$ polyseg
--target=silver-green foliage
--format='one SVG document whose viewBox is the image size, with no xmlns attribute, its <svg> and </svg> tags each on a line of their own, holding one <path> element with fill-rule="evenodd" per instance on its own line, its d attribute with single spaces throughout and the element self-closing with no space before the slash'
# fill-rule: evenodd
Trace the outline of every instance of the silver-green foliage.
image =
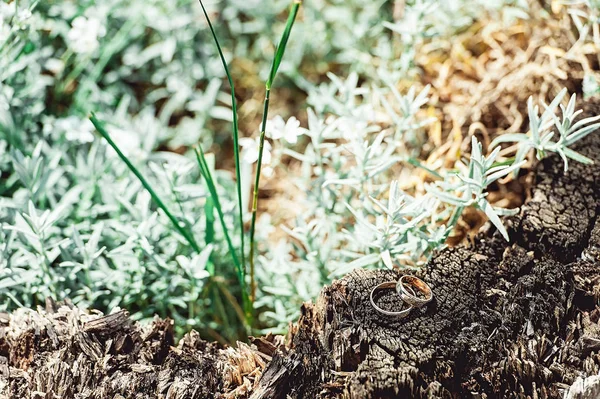
<svg viewBox="0 0 600 399">
<path fill-rule="evenodd" d="M 0 2 L 0 226 L 2 258 L 0 262 L 0 307 L 33 306 L 49 295 L 105 310 L 118 304 L 129 307 L 137 318 L 150 318 L 156 313 L 177 318 L 179 326 L 191 325 L 222 330 L 236 322 L 214 309 L 233 306 L 222 288 L 233 275 L 223 274 L 219 287 L 204 287 L 210 270 L 231 270 L 225 237 L 197 170 L 192 157 L 155 151 L 167 142 L 171 147 L 195 145 L 200 140 L 206 148 L 226 136 L 209 134 L 210 121 L 231 119 L 230 103 L 221 86 L 223 71 L 196 0 L 175 1 L 41 2 L 20 1 Z M 306 59 L 322 59 L 324 63 L 350 64 L 354 58 L 342 53 L 358 51 L 355 40 L 360 38 L 366 49 L 379 38 L 376 33 L 360 37 L 381 18 L 383 5 L 319 0 L 305 2 L 306 15 L 318 15 L 327 8 L 318 25 L 300 23 L 296 28 L 304 30 L 292 44 L 280 69 L 300 86 L 308 84 L 297 71 Z M 277 17 L 290 3 L 286 0 L 265 8 L 243 2 L 212 4 L 209 12 L 219 11 L 222 21 L 217 29 L 230 58 L 251 61 L 261 71 L 265 52 L 270 51 L 284 24 Z M 178 219 L 185 222 L 202 245 L 202 256 L 194 253 L 163 212 L 155 207 L 136 179 L 107 146 L 97 140 L 86 113 L 96 109 L 100 118 L 111 122 L 107 128 L 117 144 L 144 174 Z M 239 229 L 235 217 L 235 199 L 229 195 L 234 186 L 229 172 L 213 171 L 227 230 Z M 308 30 L 332 37 L 330 42 L 309 40 Z M 350 29 L 347 16 L 357 20 L 362 29 Z M 209 316 L 211 311 L 220 315 L 217 323 Z M 227 332 L 226 339 L 236 339 L 235 334 Z"/>
<path fill-rule="evenodd" d="M 593 161 L 568 147 L 598 129 L 600 124 L 596 121 L 600 120 L 600 116 L 588 117 L 575 122 L 575 118 L 584 111 L 580 110 L 575 111 L 576 97 L 574 93 L 565 108 L 561 103 L 568 90 L 563 89 L 548 106 L 544 105 L 545 111 L 540 115 L 538 106 L 534 106 L 532 96 L 528 101 L 528 111 L 530 130 L 529 134 L 522 133 L 506 134 L 500 136 L 492 142 L 491 147 L 504 142 L 517 142 L 519 147 L 515 159 L 517 163 L 523 161 L 530 150 L 534 148 L 537 159 L 541 159 L 549 152 L 559 153 L 564 162 L 564 168 L 567 172 L 569 158 L 588 165 Z M 556 110 L 560 106 L 562 117 L 556 116 Z M 557 141 L 552 140 L 558 131 Z"/>
<path fill-rule="evenodd" d="M 175 317 L 178 324 L 219 331 L 226 339 L 237 339 L 234 303 L 227 298 L 227 283 L 235 278 L 224 230 L 239 231 L 233 175 L 208 164 L 220 199 L 221 213 L 210 200 L 191 153 L 180 155 L 157 151 L 163 144 L 189 146 L 200 141 L 205 149 L 222 142 L 224 134 L 212 134 L 215 120 L 229 120 L 231 101 L 221 83 L 224 76 L 213 43 L 195 0 L 164 1 L 42 2 L 36 5 L 23 0 L 0 5 L 0 307 L 35 306 L 48 295 L 103 309 L 124 305 L 140 320 L 157 314 Z M 287 174 L 290 183 L 305 195 L 285 240 L 272 244 L 270 215 L 264 214 L 257 220 L 256 237 L 260 255 L 256 272 L 259 290 L 256 304 L 264 326 L 284 328 L 297 314 L 301 302 L 315 298 L 323 284 L 353 268 L 400 264 L 417 267 L 444 243 L 465 206 L 478 206 L 505 235 L 498 215 L 505 211 L 492 208 L 487 200 L 487 185 L 519 168 L 532 146 L 542 155 L 549 150 L 577 160 L 567 147 L 596 121 L 578 125 L 570 102 L 559 119 L 554 110 L 527 135 L 517 137 L 522 149 L 514 163 L 496 163 L 497 149 L 486 158 L 479 143 L 473 141 L 471 157 L 452 171 L 425 169 L 418 159 L 428 126 L 434 121 L 425 111 L 430 88 L 415 86 L 400 93 L 396 87 L 398 78 L 409 79 L 418 75 L 414 52 L 427 40 L 444 47 L 448 36 L 469 26 L 484 12 L 500 12 L 505 19 L 527 17 L 522 1 L 470 2 L 407 1 L 402 19 L 383 25 L 381 20 L 392 20 L 390 2 L 306 0 L 280 71 L 294 84 L 309 93 L 308 128 L 298 128 L 295 119 L 278 132 L 265 126 L 272 157 L 270 168 L 285 168 L 284 156 L 299 160 L 300 174 Z M 268 72 L 265 61 L 284 25 L 276 18 L 290 3 L 277 0 L 265 8 L 258 2 L 236 0 L 221 4 L 218 35 L 228 58 L 251 61 L 258 71 Z M 94 137 L 94 130 L 85 117 L 91 109 L 97 110 L 113 139 L 151 183 L 171 211 L 189 228 L 203 249 L 197 254 L 112 150 Z M 404 181 L 410 179 L 415 166 L 437 178 L 424 195 L 415 197 L 401 190 Z M 346 80 L 329 73 L 329 82 L 314 86 L 300 72 L 324 71 L 331 64 L 345 66 Z M 546 140 L 553 123 L 561 136 L 557 141 Z M 238 234 L 231 234 L 232 246 L 239 248 Z M 227 269 L 221 280 L 208 277 Z M 247 191 L 250 179 L 241 174 Z"/>
</svg>

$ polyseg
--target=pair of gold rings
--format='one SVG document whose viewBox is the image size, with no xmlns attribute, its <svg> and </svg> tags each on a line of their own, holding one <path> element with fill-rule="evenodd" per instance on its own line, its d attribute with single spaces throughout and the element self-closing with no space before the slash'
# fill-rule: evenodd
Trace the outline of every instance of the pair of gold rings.
<svg viewBox="0 0 600 399">
<path fill-rule="evenodd" d="M 380 284 L 373 288 L 370 294 L 370 301 L 372 306 L 380 313 L 398 318 L 403 318 L 407 316 L 413 308 L 420 308 L 424 306 L 433 299 L 433 293 L 430 287 L 422 280 L 414 276 L 408 275 L 404 275 L 396 282 L 385 282 Z M 375 303 L 374 296 L 375 292 L 386 288 L 395 288 L 401 299 L 408 307 L 399 311 L 392 311 L 384 310 Z M 416 294 L 415 290 L 422 294 L 419 296 Z"/>
</svg>

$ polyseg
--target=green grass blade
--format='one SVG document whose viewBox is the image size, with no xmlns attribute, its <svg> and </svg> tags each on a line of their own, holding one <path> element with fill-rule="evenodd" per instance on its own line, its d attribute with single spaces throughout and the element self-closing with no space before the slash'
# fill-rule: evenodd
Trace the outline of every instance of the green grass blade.
<svg viewBox="0 0 600 399">
<path fill-rule="evenodd" d="M 214 241 L 214 213 L 213 215 L 214 206 L 212 198 L 208 197 L 205 204 L 204 209 L 206 213 L 206 224 L 205 243 L 208 245 Z"/>
<path fill-rule="evenodd" d="M 245 278 L 245 272 L 241 264 L 234 247 L 225 222 L 223 213 L 213 177 L 208 166 L 204 153 L 200 147 L 196 147 L 195 152 L 198 164 L 203 177 L 212 199 L 214 207 L 217 211 L 219 219 L 227 244 L 233 262 L 236 269 L 237 276 L 241 287 L 243 304 L 246 311 L 246 320 L 249 324 L 251 320 L 251 304 L 249 301 Z"/>
<path fill-rule="evenodd" d="M 270 89 L 275 78 L 278 69 L 281 63 L 291 32 L 294 23 L 298 12 L 301 1 L 299 0 L 294 0 L 290 13 L 287 20 L 286 25 L 279 44 L 276 49 L 276 53 L 272 64 L 270 73 L 266 85 L 267 89 Z"/>
<path fill-rule="evenodd" d="M 255 231 L 258 203 L 258 196 L 264 144 L 270 97 L 270 93 L 271 87 L 284 54 L 291 31 L 301 3 L 299 0 L 294 0 L 281 40 L 277 47 L 276 52 L 266 84 L 266 89 L 260 135 L 259 142 L 259 149 L 254 187 L 252 205 L 252 215 L 250 233 L 250 252 L 249 256 L 250 268 L 250 298 L 252 302 L 255 297 L 256 286 L 255 277 L 255 265 L 254 261 L 255 255 Z"/>
<path fill-rule="evenodd" d="M 214 236 L 215 232 L 214 227 L 214 208 L 213 201 L 211 197 L 207 197 L 204 209 L 206 215 L 205 234 L 205 245 L 211 244 L 214 240 Z M 210 275 L 214 275 L 215 267 L 211 259 L 207 266 L 207 270 Z"/>
<path fill-rule="evenodd" d="M 181 224 L 179 220 L 173 215 L 147 181 L 139 171 L 122 152 L 112 139 L 102 124 L 92 112 L 90 119 L 93 124 L 98 131 L 115 151 L 121 159 L 136 176 L 140 181 L 145 189 L 147 190 L 158 207 L 163 210 L 179 233 L 183 236 L 197 253 L 200 253 L 201 251 L 194 238 L 191 231 L 186 230 Z"/>
<path fill-rule="evenodd" d="M 258 205 L 258 198 L 260 178 L 262 166 L 262 161 L 265 135 L 270 95 L 270 90 L 268 87 L 266 90 L 260 136 L 259 141 L 259 148 L 256 172 L 254 186 L 252 204 L 252 214 L 250 232 L 250 251 L 249 255 L 250 269 L 250 296 L 252 300 L 254 300 L 256 291 L 255 272 L 255 233 Z"/>
<path fill-rule="evenodd" d="M 239 218 L 241 242 L 241 257 L 242 265 L 246 265 L 245 256 L 245 237 L 244 232 L 243 209 L 240 166 L 239 147 L 238 141 L 239 135 L 237 111 L 234 83 L 217 37 L 202 1 L 198 0 L 201 6 L 214 40 L 231 89 L 231 94 L 233 121 L 233 134 L 234 154 L 237 186 L 237 190 L 239 213 Z"/>
</svg>

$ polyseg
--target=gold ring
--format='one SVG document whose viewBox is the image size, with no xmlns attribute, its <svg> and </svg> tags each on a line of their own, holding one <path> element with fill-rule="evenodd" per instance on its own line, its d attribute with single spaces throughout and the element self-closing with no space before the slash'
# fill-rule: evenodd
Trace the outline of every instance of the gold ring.
<svg viewBox="0 0 600 399">
<path fill-rule="evenodd" d="M 409 275 L 405 275 L 400 278 L 396 284 L 396 289 L 401 298 L 408 304 L 414 307 L 419 308 L 425 305 L 433 299 L 433 293 L 430 287 L 422 280 L 414 276 Z M 415 296 L 415 289 L 422 293 L 425 296 L 422 298 Z"/>
</svg>

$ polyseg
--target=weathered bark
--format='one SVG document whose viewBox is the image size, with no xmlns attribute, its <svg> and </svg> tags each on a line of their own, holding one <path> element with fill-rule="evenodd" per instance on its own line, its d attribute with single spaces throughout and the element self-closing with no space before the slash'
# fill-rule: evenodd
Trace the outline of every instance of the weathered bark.
<svg viewBox="0 0 600 399">
<path fill-rule="evenodd" d="M 48 313 L 19 310 L 9 317 L 0 315 L 0 396 L 19 398 L 205 398 L 213 397 L 294 398 L 488 397 L 568 397 L 596 398 L 600 392 L 600 222 L 600 162 L 588 167 L 572 161 L 566 175 L 559 157 L 550 157 L 538 165 L 531 200 L 524 205 L 519 215 L 508 220 L 511 243 L 505 242 L 493 228 L 481 234 L 473 245 L 445 249 L 433 257 L 420 276 L 434 288 L 434 302 L 399 321 L 374 312 L 368 301 L 370 290 L 378 283 L 399 278 L 395 272 L 357 270 L 323 289 L 315 304 L 304 304 L 301 317 L 283 344 L 283 337 L 263 337 L 250 346 L 241 344 L 236 348 L 220 349 L 190 333 L 174 349 L 170 322 L 158 320 L 145 329 L 132 322 L 121 312 L 103 319 L 66 307 Z M 584 155 L 600 161 L 600 136 L 596 132 L 575 147 Z M 397 306 L 397 299 L 392 294 L 381 299 L 384 305 Z M 600 109 L 588 104 L 586 114 L 600 114 Z"/>
<path fill-rule="evenodd" d="M 217 345 L 201 340 L 196 332 L 188 334 L 174 347 L 172 322 L 157 319 L 149 326 L 143 328 L 129 319 L 127 312 L 122 310 L 106 316 L 91 314 L 71 306 L 56 307 L 51 301 L 44 310 L 19 309 L 11 315 L 0 316 L 0 398 L 36 398 L 53 399 L 84 398 L 111 399 L 134 398 L 174 398 L 244 397 L 270 357 L 242 343 L 235 348 L 219 349 Z M 266 345 L 279 345 L 282 337 L 263 337 Z"/>
</svg>

